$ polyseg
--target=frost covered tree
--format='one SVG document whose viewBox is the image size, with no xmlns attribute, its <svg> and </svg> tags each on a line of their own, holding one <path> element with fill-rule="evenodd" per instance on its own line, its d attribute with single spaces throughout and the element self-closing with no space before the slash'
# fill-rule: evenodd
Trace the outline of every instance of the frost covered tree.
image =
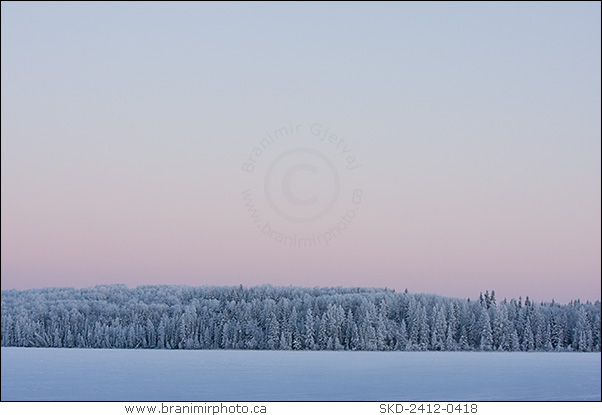
<svg viewBox="0 0 602 415">
<path fill-rule="evenodd" d="M 523 331 L 523 335 L 522 350 L 525 351 L 533 351 L 535 348 L 535 343 L 531 325 L 530 317 L 527 315 L 524 323 L 522 333 Z"/>
<path fill-rule="evenodd" d="M 506 306 L 502 304 L 498 307 L 493 307 L 493 321 L 492 325 L 493 347 L 495 350 L 506 351 L 511 350 L 511 343 L 512 329 L 513 329 L 508 316 L 508 312 Z M 495 295 L 493 291 L 491 295 Z"/>
<path fill-rule="evenodd" d="M 445 345 L 445 350 L 452 351 L 457 349 L 456 335 L 458 326 L 457 313 L 457 309 L 451 302 L 448 306 L 448 310 L 447 325 Z"/>
<path fill-rule="evenodd" d="M 308 308 L 306 313 L 305 320 L 305 325 L 304 339 L 305 349 L 310 350 L 315 350 L 315 330 L 313 313 L 311 308 Z"/>
<path fill-rule="evenodd" d="M 269 313 L 267 320 L 267 333 L 266 348 L 270 350 L 277 349 L 280 339 L 279 323 L 273 310 L 272 309 Z"/>
<path fill-rule="evenodd" d="M 480 350 L 489 351 L 493 349 L 493 338 L 489 314 L 486 309 L 482 309 L 480 321 L 481 332 L 480 345 L 479 343 Z M 488 295 L 488 293 L 485 294 Z"/>
<path fill-rule="evenodd" d="M 346 316 L 344 328 L 345 332 L 345 339 L 344 343 L 345 349 L 350 350 L 356 350 L 359 348 L 360 344 L 359 332 L 354 317 L 353 313 L 351 309 L 349 309 Z"/>
<path fill-rule="evenodd" d="M 578 318 L 577 325 L 575 331 L 574 337 L 576 340 L 575 348 L 579 351 L 586 352 L 592 351 L 593 339 L 593 334 L 588 316 L 585 308 L 581 307 L 578 313 Z"/>
<path fill-rule="evenodd" d="M 601 352 L 601 339 L 602 335 L 601 330 L 602 330 L 601 323 L 601 315 L 597 313 L 594 317 L 593 326 L 593 335 L 592 339 L 593 347 L 593 351 Z"/>
<path fill-rule="evenodd" d="M 431 346 L 432 350 L 445 350 L 446 339 L 447 331 L 447 322 L 445 314 L 444 306 L 439 304 L 435 306 L 434 315 L 434 322 L 432 332 Z"/>
<path fill-rule="evenodd" d="M 429 349 L 430 337 L 430 329 L 428 324 L 428 320 L 426 312 L 426 308 L 423 306 L 419 306 L 419 316 L 418 320 L 419 334 L 418 346 L 420 350 L 424 351 Z"/>
<path fill-rule="evenodd" d="M 396 342 L 396 350 L 405 350 L 407 346 L 408 341 L 407 326 L 404 319 L 402 319 L 400 325 L 400 327 L 398 331 Z"/>
</svg>

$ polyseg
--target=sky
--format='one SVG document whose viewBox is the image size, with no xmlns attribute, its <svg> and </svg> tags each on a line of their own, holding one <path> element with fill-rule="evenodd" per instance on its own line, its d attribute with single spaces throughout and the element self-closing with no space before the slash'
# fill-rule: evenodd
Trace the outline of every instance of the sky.
<svg viewBox="0 0 602 415">
<path fill-rule="evenodd" d="M 152 284 L 220 285 L 371 286 L 475 299 L 481 291 L 495 290 L 497 298 L 527 296 L 541 301 L 600 300 L 601 285 L 601 40 L 600 3 L 277 3 L 1 3 L 1 281 L 3 290 L 121 283 L 133 286 Z"/>
</svg>

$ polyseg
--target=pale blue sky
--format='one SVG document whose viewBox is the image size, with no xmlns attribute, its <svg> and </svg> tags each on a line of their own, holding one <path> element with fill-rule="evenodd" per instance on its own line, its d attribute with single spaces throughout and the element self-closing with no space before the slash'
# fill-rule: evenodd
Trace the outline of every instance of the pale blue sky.
<svg viewBox="0 0 602 415">
<path fill-rule="evenodd" d="M 173 282 L 192 284 L 375 285 L 469 297 L 491 288 L 508 297 L 527 294 L 544 299 L 600 298 L 600 32 L 600 3 L 321 3 L 317 4 L 161 3 L 2 3 L 2 288 L 125 282 L 131 285 Z M 351 143 L 363 167 L 353 179 L 367 194 L 355 221 L 335 245 L 310 251 L 286 249 L 265 238 L 251 225 L 240 194 L 247 184 L 239 168 L 263 134 L 290 122 L 326 124 Z"/>
</svg>

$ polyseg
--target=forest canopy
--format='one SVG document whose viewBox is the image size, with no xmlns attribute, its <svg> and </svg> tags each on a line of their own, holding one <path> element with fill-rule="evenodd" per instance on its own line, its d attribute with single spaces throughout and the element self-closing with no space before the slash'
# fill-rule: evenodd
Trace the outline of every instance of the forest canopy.
<svg viewBox="0 0 602 415">
<path fill-rule="evenodd" d="M 426 294 L 414 294 L 378 288 L 313 288 L 261 286 L 255 287 L 195 287 L 171 285 L 130 288 L 124 285 L 104 285 L 84 289 L 54 288 L 1 291 L 1 345 L 27 347 L 201 349 L 358 350 L 378 351 L 399 350 L 422 351 L 430 350 L 445 351 L 470 350 L 493 351 L 601 351 L 601 306 L 599 301 L 583 303 L 577 300 L 565 305 L 554 303 L 536 303 L 526 298 L 497 301 L 494 291 L 487 291 L 476 300 L 451 298 Z"/>
</svg>

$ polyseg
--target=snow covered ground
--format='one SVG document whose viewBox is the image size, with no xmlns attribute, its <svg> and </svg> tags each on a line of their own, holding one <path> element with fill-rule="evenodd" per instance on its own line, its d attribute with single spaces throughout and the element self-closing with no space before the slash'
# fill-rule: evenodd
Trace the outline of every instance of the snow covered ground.
<svg viewBox="0 0 602 415">
<path fill-rule="evenodd" d="M 425 400 L 601 400 L 601 353 L 371 352 L 197 350 L 130 350 L 1 348 L 1 400 L 137 400 L 141 401 L 302 400 L 367 400 L 378 401 Z"/>
</svg>

